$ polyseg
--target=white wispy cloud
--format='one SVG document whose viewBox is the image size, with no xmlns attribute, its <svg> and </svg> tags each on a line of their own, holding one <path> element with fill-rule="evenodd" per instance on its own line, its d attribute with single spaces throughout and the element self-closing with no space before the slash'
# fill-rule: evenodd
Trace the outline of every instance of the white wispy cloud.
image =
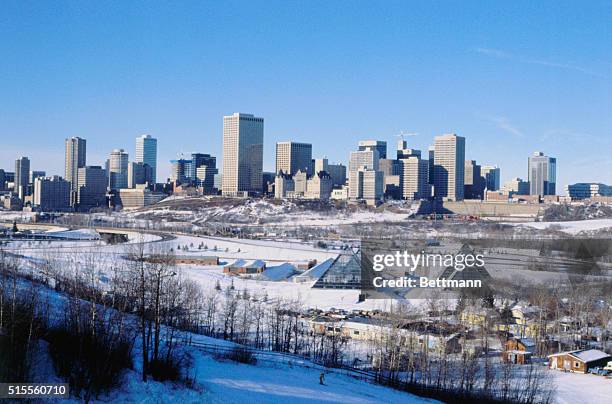
<svg viewBox="0 0 612 404">
<path fill-rule="evenodd" d="M 490 116 L 484 118 L 494 124 L 500 129 L 505 132 L 516 137 L 523 137 L 525 136 L 524 132 L 520 130 L 520 129 L 510 122 L 508 118 L 501 116 Z"/>
<path fill-rule="evenodd" d="M 511 60 L 522 63 L 536 65 L 545 66 L 555 68 L 575 71 L 584 74 L 596 77 L 604 78 L 605 76 L 587 68 L 571 63 L 565 63 L 536 58 L 525 57 L 525 56 L 515 54 L 502 50 L 490 48 L 485 48 L 479 47 L 472 50 L 482 55 L 499 59 Z"/>
</svg>

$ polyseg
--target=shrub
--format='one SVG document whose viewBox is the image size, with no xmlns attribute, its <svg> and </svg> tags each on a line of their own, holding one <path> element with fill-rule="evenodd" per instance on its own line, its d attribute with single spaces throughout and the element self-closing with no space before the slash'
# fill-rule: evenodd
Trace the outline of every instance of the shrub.
<svg viewBox="0 0 612 404">
<path fill-rule="evenodd" d="M 242 347 L 236 347 L 226 352 L 221 355 L 222 358 L 231 360 L 236 362 L 253 365 L 256 364 L 257 360 L 254 354 L 250 349 Z"/>
<path fill-rule="evenodd" d="M 119 386 L 122 370 L 132 368 L 131 350 L 133 344 L 129 339 L 116 336 L 113 338 L 103 333 L 93 335 L 89 333 L 80 334 L 64 326 L 58 326 L 49 331 L 47 338 L 49 342 L 49 350 L 56 372 L 70 384 L 71 393 L 88 401 L 103 392 L 107 392 L 114 387 Z"/>
</svg>

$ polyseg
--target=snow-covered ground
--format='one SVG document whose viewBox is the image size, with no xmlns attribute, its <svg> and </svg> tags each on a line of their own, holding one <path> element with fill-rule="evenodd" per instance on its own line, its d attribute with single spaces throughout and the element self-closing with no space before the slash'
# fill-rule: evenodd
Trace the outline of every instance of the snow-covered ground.
<svg viewBox="0 0 612 404">
<path fill-rule="evenodd" d="M 550 373 L 553 374 L 553 379 L 557 388 L 557 393 L 555 402 L 559 404 L 574 404 L 578 403 L 591 404 L 601 404 L 610 402 L 612 395 L 612 379 L 607 379 L 603 377 L 590 374 L 566 373 L 561 371 L 551 370 Z"/>
<path fill-rule="evenodd" d="M 513 223 L 508 224 L 527 226 L 533 228 L 543 230 L 552 226 L 552 228 L 560 230 L 569 234 L 576 235 L 580 233 L 587 233 L 591 231 L 606 229 L 612 229 L 612 218 L 607 218 L 605 219 L 582 220 L 578 221 L 554 222 L 543 222 Z"/>
</svg>

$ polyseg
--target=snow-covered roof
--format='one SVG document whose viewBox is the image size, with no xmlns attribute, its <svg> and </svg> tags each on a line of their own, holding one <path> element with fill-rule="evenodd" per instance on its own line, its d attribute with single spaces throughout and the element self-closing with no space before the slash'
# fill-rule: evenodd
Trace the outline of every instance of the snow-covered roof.
<svg viewBox="0 0 612 404">
<path fill-rule="evenodd" d="M 584 362 L 591 362 L 612 357 L 612 356 L 602 351 L 594 349 L 590 349 L 586 350 L 577 350 L 548 355 L 548 357 L 563 355 L 570 355 Z"/>
<path fill-rule="evenodd" d="M 608 358 L 611 356 L 605 353 L 605 352 L 593 349 L 577 351 L 570 353 L 570 354 L 580 359 L 585 362 L 589 362 L 596 361 L 602 359 Z"/>
<path fill-rule="evenodd" d="M 322 276 L 323 276 L 333 263 L 335 259 L 330 258 L 299 275 L 295 277 L 301 279 L 318 280 Z"/>
<path fill-rule="evenodd" d="M 283 264 L 276 266 L 269 267 L 264 271 L 260 274 L 260 278 L 263 279 L 273 281 L 278 281 L 285 280 L 297 272 L 295 266 L 289 263 L 283 263 Z"/>
</svg>

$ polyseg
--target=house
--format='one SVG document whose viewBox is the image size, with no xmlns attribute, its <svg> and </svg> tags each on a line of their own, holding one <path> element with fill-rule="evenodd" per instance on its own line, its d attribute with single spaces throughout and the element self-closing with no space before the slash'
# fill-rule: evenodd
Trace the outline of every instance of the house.
<svg viewBox="0 0 612 404">
<path fill-rule="evenodd" d="M 504 362 L 516 364 L 526 364 L 531 362 L 531 357 L 535 350 L 535 342 L 529 338 L 524 338 L 512 337 L 506 341 L 502 358 Z"/>
<path fill-rule="evenodd" d="M 591 349 L 586 350 L 578 350 L 565 352 L 554 354 L 548 356 L 550 369 L 554 369 L 580 373 L 587 373 L 592 368 L 600 366 L 602 367 L 607 365 L 608 361 L 612 360 L 612 356 L 602 351 Z"/>
<path fill-rule="evenodd" d="M 264 261 L 260 260 L 247 261 L 243 259 L 238 259 L 231 264 L 224 267 L 223 272 L 229 274 L 235 275 L 242 274 L 257 274 L 261 273 L 266 269 L 266 265 Z"/>
</svg>

